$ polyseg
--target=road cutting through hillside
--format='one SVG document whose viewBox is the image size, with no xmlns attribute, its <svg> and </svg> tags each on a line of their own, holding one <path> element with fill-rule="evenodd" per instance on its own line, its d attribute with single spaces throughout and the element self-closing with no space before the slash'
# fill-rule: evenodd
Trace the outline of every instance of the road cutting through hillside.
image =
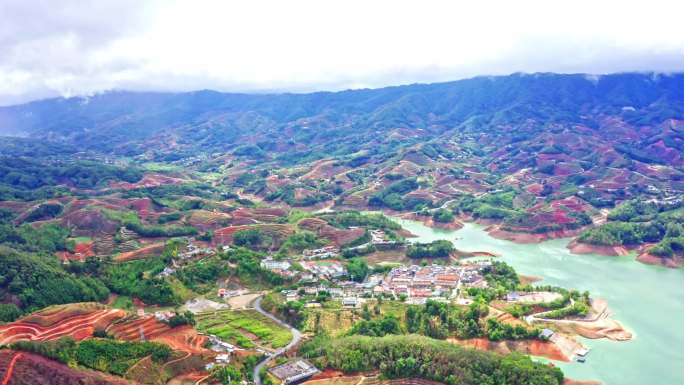
<svg viewBox="0 0 684 385">
<path fill-rule="evenodd" d="M 258 385 L 262 385 L 260 374 L 261 369 L 268 363 L 277 357 L 285 353 L 298 344 L 301 339 L 301 332 L 293 327 L 277 318 L 270 313 L 267 312 L 262 309 L 261 305 L 262 295 L 254 301 L 254 306 L 255 310 L 282 326 L 290 330 L 292 334 L 292 339 L 288 345 L 282 348 L 277 350 L 272 354 L 255 366 L 253 373 L 254 382 Z"/>
</svg>

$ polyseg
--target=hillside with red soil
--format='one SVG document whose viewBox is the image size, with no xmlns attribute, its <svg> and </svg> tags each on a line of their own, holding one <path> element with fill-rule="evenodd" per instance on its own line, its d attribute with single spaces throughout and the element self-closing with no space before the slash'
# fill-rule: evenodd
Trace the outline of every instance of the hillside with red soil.
<svg viewBox="0 0 684 385">
<path fill-rule="evenodd" d="M 123 310 L 109 309 L 99 304 L 71 304 L 52 307 L 44 311 L 35 313 L 11 323 L 0 326 L 0 345 L 23 340 L 38 341 L 52 341 L 64 336 L 69 336 L 77 340 L 81 340 L 92 337 L 94 331 L 99 328 L 103 329 L 113 321 L 122 318 L 127 314 Z"/>
<path fill-rule="evenodd" d="M 138 383 L 97 372 L 89 370 L 77 370 L 53 360 L 31 353 L 8 350 L 0 350 L 0 385 L 123 385 L 137 385 Z"/>
<path fill-rule="evenodd" d="M 246 225 L 230 226 L 215 230 L 212 240 L 212 245 L 225 245 L 233 243 L 233 234 L 238 231 L 253 229 L 258 229 L 268 236 L 272 237 L 273 243 L 273 247 L 276 248 L 280 246 L 288 236 L 292 235 L 295 231 L 291 225 L 279 224 L 260 224 L 256 225 Z"/>
<path fill-rule="evenodd" d="M 325 220 L 318 218 L 305 218 L 298 222 L 298 227 L 315 233 L 320 237 L 326 238 L 338 246 L 346 244 L 357 239 L 365 234 L 365 228 L 343 229 L 339 229 L 328 224 Z"/>
<path fill-rule="evenodd" d="M 208 337 L 198 334 L 196 330 L 189 326 L 180 326 L 173 328 L 166 324 L 158 320 L 152 315 L 139 317 L 131 317 L 111 325 L 106 329 L 107 333 L 117 339 L 128 341 L 138 341 L 143 338 L 149 341 L 154 341 L 166 344 L 176 350 L 192 353 L 206 353 L 210 351 L 203 346 Z"/>
<path fill-rule="evenodd" d="M 120 253 L 116 255 L 113 259 L 118 262 L 124 262 L 139 259 L 143 259 L 150 256 L 157 255 L 161 254 L 164 250 L 165 244 L 164 242 L 159 242 L 148 245 L 142 247 L 138 249 L 127 252 Z"/>
<path fill-rule="evenodd" d="M 563 353 L 557 346 L 550 342 L 535 340 L 505 341 L 491 341 L 485 338 L 473 338 L 464 340 L 458 339 L 449 339 L 450 342 L 463 346 L 474 348 L 480 350 L 496 352 L 502 354 L 508 354 L 512 352 L 516 352 L 536 356 L 543 357 L 559 361 L 569 362 L 570 358 L 566 357 Z"/>
<path fill-rule="evenodd" d="M 74 247 L 73 252 L 67 251 L 57 252 L 57 256 L 64 262 L 77 261 L 83 261 L 87 258 L 94 256 L 95 254 L 93 250 L 93 242 L 91 241 L 89 242 L 77 243 Z"/>
<path fill-rule="evenodd" d="M 180 184 L 185 182 L 185 180 L 178 178 L 168 176 L 159 174 L 145 174 L 141 180 L 135 183 L 123 182 L 111 182 L 109 187 L 116 189 L 120 189 L 129 190 L 150 187 L 155 187 L 163 185 L 172 184 Z"/>
</svg>

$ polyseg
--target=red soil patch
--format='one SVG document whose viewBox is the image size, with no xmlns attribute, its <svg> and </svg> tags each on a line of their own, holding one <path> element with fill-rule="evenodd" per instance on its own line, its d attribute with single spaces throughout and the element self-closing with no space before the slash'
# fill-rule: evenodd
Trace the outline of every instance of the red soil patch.
<svg viewBox="0 0 684 385">
<path fill-rule="evenodd" d="M 351 229 L 338 229 L 328 224 L 325 220 L 318 218 L 306 218 L 297 223 L 299 228 L 317 233 L 318 236 L 328 239 L 336 245 L 339 246 L 343 245 L 357 239 L 365 234 L 365 229 L 361 228 Z"/>
<path fill-rule="evenodd" d="M 159 321 L 152 315 L 132 318 L 113 324 L 106 329 L 108 333 L 117 339 L 129 341 L 139 341 L 144 336 L 145 339 L 152 339 L 162 333 L 167 332 L 172 329 L 168 325 Z"/>
<path fill-rule="evenodd" d="M 110 234 L 115 232 L 119 226 L 117 223 L 106 218 L 99 210 L 87 209 L 80 209 L 78 210 L 70 211 L 63 216 L 60 221 L 63 226 L 71 229 L 75 235 L 93 236 L 99 234 L 106 233 Z"/>
<path fill-rule="evenodd" d="M 18 359 L 20 359 L 23 354 L 21 353 L 16 353 L 11 359 L 5 371 L 4 372 L 4 376 L 2 381 L 0 385 L 8 385 L 8 384 L 12 377 L 14 370 L 15 365 Z"/>
<path fill-rule="evenodd" d="M 204 210 L 194 210 L 188 219 L 188 221 L 192 226 L 197 228 L 202 231 L 206 231 L 214 228 L 226 226 L 232 222 L 232 216 L 226 213 L 220 212 L 216 212 Z"/>
<path fill-rule="evenodd" d="M 637 261 L 647 264 L 664 266 L 671 268 L 679 268 L 684 266 L 684 257 L 679 256 L 675 256 L 670 258 L 665 258 L 649 254 L 648 252 L 644 252 L 637 257 Z"/>
<path fill-rule="evenodd" d="M 148 217 L 150 213 L 150 209 L 152 208 L 152 202 L 150 198 L 146 197 L 145 198 L 135 199 L 131 200 L 129 204 L 131 208 L 137 212 L 139 217 L 144 220 Z"/>
<path fill-rule="evenodd" d="M 207 337 L 199 334 L 190 326 L 185 325 L 177 327 L 157 335 L 151 340 L 169 345 L 173 349 L 193 353 L 198 353 L 200 354 L 209 352 L 210 351 L 203 346 L 208 339 Z"/>
<path fill-rule="evenodd" d="M 611 256 L 624 256 L 629 254 L 629 250 L 623 246 L 612 246 L 594 245 L 580 242 L 577 240 L 573 240 L 567 247 L 572 253 L 577 254 L 597 254 Z"/>
<path fill-rule="evenodd" d="M 449 339 L 449 342 L 464 346 L 486 351 L 493 351 L 502 354 L 508 354 L 515 351 L 520 353 L 543 357 L 559 361 L 569 362 L 571 360 L 564 355 L 556 345 L 550 342 L 535 340 L 505 341 L 490 341 L 485 338 L 475 338 L 466 340 L 456 339 Z"/>
<path fill-rule="evenodd" d="M 146 174 L 141 180 L 135 183 L 123 182 L 111 182 L 110 185 L 111 188 L 128 190 L 149 187 L 156 187 L 161 185 L 174 184 L 180 184 L 184 182 L 184 180 L 179 178 L 170 177 L 165 175 L 157 174 Z"/>
<path fill-rule="evenodd" d="M 114 261 L 121 262 L 129 261 L 138 259 L 142 259 L 150 256 L 159 254 L 163 252 L 166 243 L 160 242 L 161 243 L 156 243 L 145 246 L 139 249 L 128 252 L 121 253 L 114 257 Z"/>
<path fill-rule="evenodd" d="M 290 225 L 278 224 L 262 224 L 258 225 L 253 225 L 231 226 L 219 229 L 214 232 L 212 242 L 213 246 L 229 244 L 233 242 L 233 234 L 238 231 L 253 229 L 258 229 L 272 237 L 274 242 L 274 247 L 278 247 L 290 235 L 294 234 L 294 230 Z"/>
<path fill-rule="evenodd" d="M 191 353 L 206 353 L 210 351 L 203 347 L 208 337 L 199 334 L 191 327 L 186 325 L 173 328 L 166 324 L 158 320 L 153 315 L 133 318 L 114 324 L 107 328 L 107 332 L 118 339 L 128 341 L 139 341 L 143 335 L 146 340 L 155 341 L 169 345 L 172 349 Z"/>
<path fill-rule="evenodd" d="M 538 183 L 536 183 L 526 186 L 526 188 L 527 192 L 533 195 L 538 196 L 543 190 L 543 185 Z"/>
<path fill-rule="evenodd" d="M 565 378 L 562 383 L 562 385 L 602 385 L 602 383 L 598 381 L 588 380 L 574 380 L 570 378 Z"/>
<path fill-rule="evenodd" d="M 492 225 L 486 229 L 489 235 L 495 238 L 523 244 L 538 243 L 551 239 L 573 237 L 579 235 L 582 229 L 566 230 L 561 230 L 542 233 L 538 233 L 518 232 L 501 229 L 498 225 Z"/>
<path fill-rule="evenodd" d="M 452 222 L 446 223 L 434 221 L 434 219 L 430 216 L 419 215 L 415 213 L 410 213 L 401 216 L 401 218 L 411 220 L 418 221 L 422 222 L 425 226 L 436 228 L 452 230 L 456 230 L 460 229 L 464 227 L 463 223 L 457 220 L 453 220 Z"/>
<path fill-rule="evenodd" d="M 93 242 L 79 243 L 75 245 L 73 252 L 64 251 L 57 253 L 58 257 L 63 261 L 67 262 L 72 261 L 84 261 L 86 258 L 94 256 L 95 254 L 93 250 Z"/>
<path fill-rule="evenodd" d="M 239 208 L 231 213 L 233 220 L 233 224 L 236 225 L 255 224 L 261 222 L 272 223 L 277 221 L 281 217 L 287 216 L 287 211 L 280 208 Z"/>
<path fill-rule="evenodd" d="M 77 340 L 82 340 L 91 337 L 96 328 L 103 327 L 118 319 L 123 318 L 126 312 L 116 309 L 94 309 L 75 314 L 69 307 L 63 307 L 63 311 L 59 311 L 55 313 L 42 316 L 38 313 L 8 324 L 0 326 L 0 345 L 24 340 L 35 341 L 50 341 L 65 336 L 70 336 Z"/>
</svg>

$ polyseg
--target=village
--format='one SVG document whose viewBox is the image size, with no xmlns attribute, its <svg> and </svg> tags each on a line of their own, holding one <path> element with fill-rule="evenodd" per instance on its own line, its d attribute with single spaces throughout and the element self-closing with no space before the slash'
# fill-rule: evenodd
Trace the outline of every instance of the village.
<svg viewBox="0 0 684 385">
<path fill-rule="evenodd" d="M 439 262 L 406 265 L 395 264 L 391 267 L 371 269 L 361 282 L 353 281 L 347 267 L 349 260 L 343 257 L 343 251 L 333 245 L 312 249 L 305 249 L 298 255 L 284 258 L 276 254 L 270 254 L 258 262 L 261 268 L 279 275 L 297 284 L 280 292 L 286 302 L 301 302 L 305 308 L 321 308 L 324 301 L 337 301 L 343 309 L 358 309 L 368 302 L 379 298 L 400 301 L 408 305 L 421 305 L 429 301 L 447 302 L 465 306 L 470 305 L 474 300 L 468 295 L 467 288 L 488 288 L 485 271 L 493 264 L 492 260 L 481 259 L 451 263 Z M 208 311 L 218 311 L 230 309 L 233 298 L 258 296 L 247 289 L 228 289 L 220 285 L 215 295 L 224 302 L 217 302 L 206 299 L 196 299 L 185 304 L 187 309 L 197 314 Z M 296 383 L 317 374 L 318 370 L 308 361 L 298 358 L 269 368 L 268 372 L 285 384 Z M 159 276 L 170 276 L 189 262 L 217 255 L 217 250 L 191 238 Z M 541 338 L 551 341 L 568 355 L 583 363 L 589 350 L 562 334 L 543 327 Z M 210 349 L 217 353 L 215 359 L 207 365 L 207 370 L 212 370 L 215 366 L 229 364 L 233 355 L 244 349 L 209 333 Z M 529 293 L 509 292 L 503 299 L 509 303 L 526 303 L 547 302 L 558 298 L 558 293 L 535 292 Z M 370 242 L 354 247 L 364 248 L 370 245 L 391 248 L 396 246 L 395 241 L 388 241 L 382 230 L 372 230 Z M 154 316 L 161 321 L 168 321 L 174 314 L 168 311 L 157 311 Z M 277 352 L 258 347 L 250 349 L 269 357 L 276 356 Z M 528 324 L 536 322 L 532 317 L 526 317 L 524 321 Z"/>
<path fill-rule="evenodd" d="M 300 263 L 304 271 L 298 274 L 302 286 L 297 290 L 283 290 L 283 294 L 288 301 L 304 300 L 319 296 L 321 294 L 342 302 L 344 307 L 356 307 L 363 303 L 365 298 L 378 297 L 402 300 L 409 304 L 423 304 L 429 299 L 444 301 L 456 300 L 464 305 L 470 302 L 465 298 L 460 298 L 461 289 L 472 287 L 484 288 L 487 284 L 481 271 L 492 262 L 486 261 L 448 265 L 434 264 L 422 266 L 414 265 L 393 267 L 389 272 L 371 274 L 362 282 L 351 281 L 343 264 L 335 259 L 325 261 L 309 261 Z M 263 261 L 263 268 L 273 267 L 273 271 L 283 272 L 284 270 L 293 274 L 288 266 L 289 262 Z M 318 306 L 314 300 L 309 300 L 306 305 L 312 307 Z"/>
</svg>

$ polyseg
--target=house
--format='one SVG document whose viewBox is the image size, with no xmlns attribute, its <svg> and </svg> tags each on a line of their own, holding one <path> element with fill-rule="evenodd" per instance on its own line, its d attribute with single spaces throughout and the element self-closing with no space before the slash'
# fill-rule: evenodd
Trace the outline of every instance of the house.
<svg viewBox="0 0 684 385">
<path fill-rule="evenodd" d="M 297 301 L 299 298 L 298 293 L 295 291 L 289 291 L 286 295 L 285 297 L 287 302 L 293 301 Z"/>
<path fill-rule="evenodd" d="M 218 354 L 215 358 L 215 362 L 221 364 L 228 364 L 230 361 L 230 355 L 228 354 L 222 353 L 224 354 Z"/>
<path fill-rule="evenodd" d="M 507 292 L 505 299 L 509 302 L 515 302 L 520 300 L 520 294 L 516 292 L 509 292 L 508 294 Z"/>
<path fill-rule="evenodd" d="M 353 297 L 345 297 L 342 302 L 343 307 L 351 308 L 355 308 L 357 307 L 359 302 L 357 298 Z"/>
<path fill-rule="evenodd" d="M 156 311 L 154 314 L 155 318 L 160 321 L 167 321 L 175 316 L 175 313 L 170 311 Z"/>
<path fill-rule="evenodd" d="M 286 261 L 277 261 L 270 257 L 263 260 L 262 260 L 260 264 L 262 268 L 270 270 L 288 270 L 291 266 L 290 262 Z"/>
<path fill-rule="evenodd" d="M 281 381 L 283 384 L 288 385 L 298 382 L 310 377 L 319 372 L 317 368 L 305 360 L 299 359 L 299 360 L 283 364 L 270 369 L 269 372 Z"/>
<path fill-rule="evenodd" d="M 543 328 L 539 335 L 541 339 L 547 340 L 551 338 L 554 334 L 554 331 L 550 329 L 546 328 Z"/>
<path fill-rule="evenodd" d="M 226 289 L 224 288 L 219 288 L 217 291 L 217 296 L 221 298 L 227 297 L 226 296 Z"/>
</svg>

